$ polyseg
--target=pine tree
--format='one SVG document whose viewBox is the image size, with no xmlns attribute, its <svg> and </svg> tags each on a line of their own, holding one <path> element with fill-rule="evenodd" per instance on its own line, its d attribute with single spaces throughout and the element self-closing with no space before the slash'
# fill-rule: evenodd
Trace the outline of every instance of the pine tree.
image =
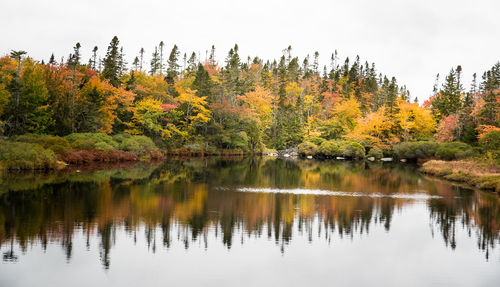
<svg viewBox="0 0 500 287">
<path fill-rule="evenodd" d="M 163 75 L 163 71 L 164 67 L 163 62 L 163 53 L 164 43 L 162 40 L 159 44 L 160 55 L 159 66 L 159 71 L 160 75 Z"/>
<path fill-rule="evenodd" d="M 211 79 L 209 74 L 204 68 L 202 64 L 198 64 L 198 68 L 193 83 L 193 87 L 196 91 L 196 96 L 201 97 L 207 97 L 207 99 L 211 102 L 215 102 L 215 99 L 213 97 L 213 87 L 214 85 Z"/>
<path fill-rule="evenodd" d="M 459 81 L 460 72 L 462 67 L 458 66 L 457 69 L 459 73 L 454 69 L 452 69 L 446 78 L 441 90 L 436 96 L 432 103 L 433 109 L 437 112 L 440 117 L 446 116 L 457 113 L 461 106 L 461 85 Z"/>
<path fill-rule="evenodd" d="M 113 86 L 118 87 L 120 83 L 119 84 L 119 80 L 120 72 L 122 67 L 119 65 L 123 64 L 120 61 L 121 54 L 120 53 L 118 36 L 114 36 L 109 45 L 107 51 L 106 56 L 104 59 L 104 66 L 102 72 L 102 76 L 106 79 L 108 79 Z"/>
<path fill-rule="evenodd" d="M 315 74 L 318 74 L 319 70 L 318 71 L 319 67 L 319 53 L 317 50 L 314 54 L 313 70 Z"/>
<path fill-rule="evenodd" d="M 188 72 L 190 72 L 195 71 L 195 70 L 197 66 L 197 60 L 195 52 L 192 52 L 191 56 L 190 57 L 187 62 L 188 66 L 187 68 Z"/>
<path fill-rule="evenodd" d="M 178 62 L 179 51 L 177 45 L 176 46 L 175 44 L 170 53 L 168 61 L 167 76 L 167 80 L 173 82 L 176 77 L 177 77 L 179 66 L 177 62 Z"/>
<path fill-rule="evenodd" d="M 388 107 L 388 111 L 391 116 L 395 111 L 394 111 L 398 94 L 398 86 L 395 77 L 392 77 L 390 82 L 388 86 L 387 87 L 385 101 L 385 105 Z"/>
<path fill-rule="evenodd" d="M 125 60 L 125 55 L 123 51 L 123 46 L 122 48 L 121 46 L 118 60 L 119 66 L 119 74 L 120 78 L 122 76 L 125 71 L 126 73 L 127 67 L 127 62 Z"/>
<path fill-rule="evenodd" d="M 97 54 L 98 48 L 99 47 L 95 46 L 92 51 L 93 53 L 92 60 L 92 64 L 91 68 L 94 70 L 96 70 L 97 66 Z"/>
<path fill-rule="evenodd" d="M 160 58 L 159 54 L 158 49 L 156 46 L 155 49 L 152 55 L 152 57 L 150 65 L 151 65 L 150 74 L 153 76 L 157 74 L 160 68 Z"/>
<path fill-rule="evenodd" d="M 215 56 L 215 47 L 216 46 L 212 45 L 210 54 L 209 59 L 209 65 L 212 67 L 210 68 L 214 68 L 216 63 Z"/>
<path fill-rule="evenodd" d="M 141 48 L 140 51 L 140 69 L 142 72 L 143 68 L 143 57 L 145 52 L 144 48 Z"/>
<path fill-rule="evenodd" d="M 500 93 L 500 62 L 498 62 L 488 71 L 484 73 L 483 77 L 483 81 L 481 85 L 482 91 L 482 98 L 484 101 L 484 105 L 481 111 L 480 116 L 480 120 L 482 124 L 489 125 L 500 126 L 498 114 L 498 110 L 500 109 L 500 106 L 497 100 L 497 97 Z"/>
<path fill-rule="evenodd" d="M 52 53 L 50 57 L 49 62 L 50 65 L 54 65 L 57 64 L 55 58 L 54 54 Z"/>
</svg>

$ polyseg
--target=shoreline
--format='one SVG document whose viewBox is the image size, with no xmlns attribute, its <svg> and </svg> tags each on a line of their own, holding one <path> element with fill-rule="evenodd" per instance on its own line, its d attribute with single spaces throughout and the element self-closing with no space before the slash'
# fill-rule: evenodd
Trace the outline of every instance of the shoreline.
<svg viewBox="0 0 500 287">
<path fill-rule="evenodd" d="M 455 182 L 464 183 L 476 188 L 483 190 L 488 190 L 496 193 L 500 193 L 500 169 L 497 165 L 471 160 L 457 160 L 453 161 L 431 160 L 426 162 L 420 167 L 420 171 L 425 174 L 431 175 L 448 181 Z"/>
</svg>

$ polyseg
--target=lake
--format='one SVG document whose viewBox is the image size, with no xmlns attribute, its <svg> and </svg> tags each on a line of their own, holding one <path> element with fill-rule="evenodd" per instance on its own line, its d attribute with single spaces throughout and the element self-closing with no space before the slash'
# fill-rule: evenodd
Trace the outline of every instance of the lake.
<svg viewBox="0 0 500 287">
<path fill-rule="evenodd" d="M 422 175 L 416 166 L 406 164 L 257 158 L 220 158 L 172 159 L 159 163 L 72 168 L 58 173 L 8 173 L 2 175 L 0 189 L 0 247 L 2 255 L 0 266 L 0 286 L 315 286 L 500 286 L 500 254 L 498 246 L 500 235 L 500 201 L 496 194 L 471 189 Z"/>
</svg>

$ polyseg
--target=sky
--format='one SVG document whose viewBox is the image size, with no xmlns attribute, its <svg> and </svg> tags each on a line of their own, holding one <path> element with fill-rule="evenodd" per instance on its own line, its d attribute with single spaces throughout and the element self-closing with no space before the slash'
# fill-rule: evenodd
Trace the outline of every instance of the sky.
<svg viewBox="0 0 500 287">
<path fill-rule="evenodd" d="M 266 59 L 278 59 L 286 47 L 292 45 L 292 54 L 301 58 L 319 51 L 321 64 L 328 64 L 331 55 L 336 49 L 342 62 L 347 55 L 353 60 L 358 54 L 362 61 L 375 62 L 378 72 L 397 78 L 398 84 L 408 86 L 412 98 L 417 97 L 421 103 L 430 96 L 437 72 L 441 74 L 441 80 L 454 67 L 462 65 L 467 90 L 474 71 L 481 75 L 500 59 L 500 0 L 371 0 L 331 1 L 263 0 L 242 1 L 236 0 L 173 0 L 169 1 L 151 0 L 17 0 L 1 2 L 0 6 L 4 12 L 0 20 L 0 55 L 8 54 L 12 50 L 25 50 L 33 58 L 47 61 L 52 52 L 59 59 L 68 55 L 77 41 L 81 43 L 83 60 L 87 61 L 94 46 L 99 46 L 99 55 L 104 56 L 107 46 L 114 35 L 118 37 L 130 64 L 142 46 L 146 51 L 146 64 L 155 46 L 163 40 L 168 54 L 174 44 L 189 55 L 193 51 L 202 54 L 202 59 L 213 44 L 216 48 L 216 58 L 222 63 L 228 51 L 236 42 L 239 46 L 241 59 L 257 56 Z"/>
</svg>

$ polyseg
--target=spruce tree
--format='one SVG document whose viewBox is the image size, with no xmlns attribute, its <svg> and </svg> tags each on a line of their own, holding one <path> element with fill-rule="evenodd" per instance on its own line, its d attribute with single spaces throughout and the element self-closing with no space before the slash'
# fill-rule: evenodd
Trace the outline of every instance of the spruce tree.
<svg viewBox="0 0 500 287">
<path fill-rule="evenodd" d="M 446 116 L 457 113 L 461 106 L 461 85 L 459 80 L 461 69 L 459 65 L 456 70 L 452 69 L 446 78 L 441 90 L 436 96 L 432 104 L 435 111 L 441 117 Z"/>
<path fill-rule="evenodd" d="M 159 62 L 159 71 L 160 75 L 163 75 L 163 71 L 164 67 L 163 62 L 163 53 L 164 43 L 162 40 L 159 44 L 160 59 Z"/>
<path fill-rule="evenodd" d="M 167 76 L 167 80 L 173 82 L 176 77 L 177 77 L 179 66 L 177 62 L 178 62 L 179 51 L 177 45 L 176 46 L 175 44 L 170 53 L 168 61 Z"/>
<path fill-rule="evenodd" d="M 55 65 L 56 63 L 55 57 L 53 53 L 52 53 L 49 60 L 49 64 L 51 65 Z"/>
<path fill-rule="evenodd" d="M 92 51 L 93 52 L 92 61 L 92 67 L 90 67 L 94 70 L 96 70 L 97 66 L 97 54 L 98 48 L 99 47 L 95 46 Z"/>
<path fill-rule="evenodd" d="M 140 51 L 140 69 L 142 72 L 143 68 L 143 57 L 145 52 L 144 48 L 141 48 Z"/>
<path fill-rule="evenodd" d="M 114 36 L 109 45 L 107 51 L 106 56 L 104 59 L 104 65 L 102 75 L 105 79 L 108 79 L 113 86 L 118 87 L 119 85 L 119 79 L 121 68 L 119 42 L 117 36 Z"/>
<path fill-rule="evenodd" d="M 156 75 L 159 70 L 160 66 L 160 58 L 159 54 L 158 49 L 156 46 L 155 49 L 152 55 L 152 58 L 150 63 L 151 69 L 150 68 L 150 73 L 152 76 Z"/>
</svg>

